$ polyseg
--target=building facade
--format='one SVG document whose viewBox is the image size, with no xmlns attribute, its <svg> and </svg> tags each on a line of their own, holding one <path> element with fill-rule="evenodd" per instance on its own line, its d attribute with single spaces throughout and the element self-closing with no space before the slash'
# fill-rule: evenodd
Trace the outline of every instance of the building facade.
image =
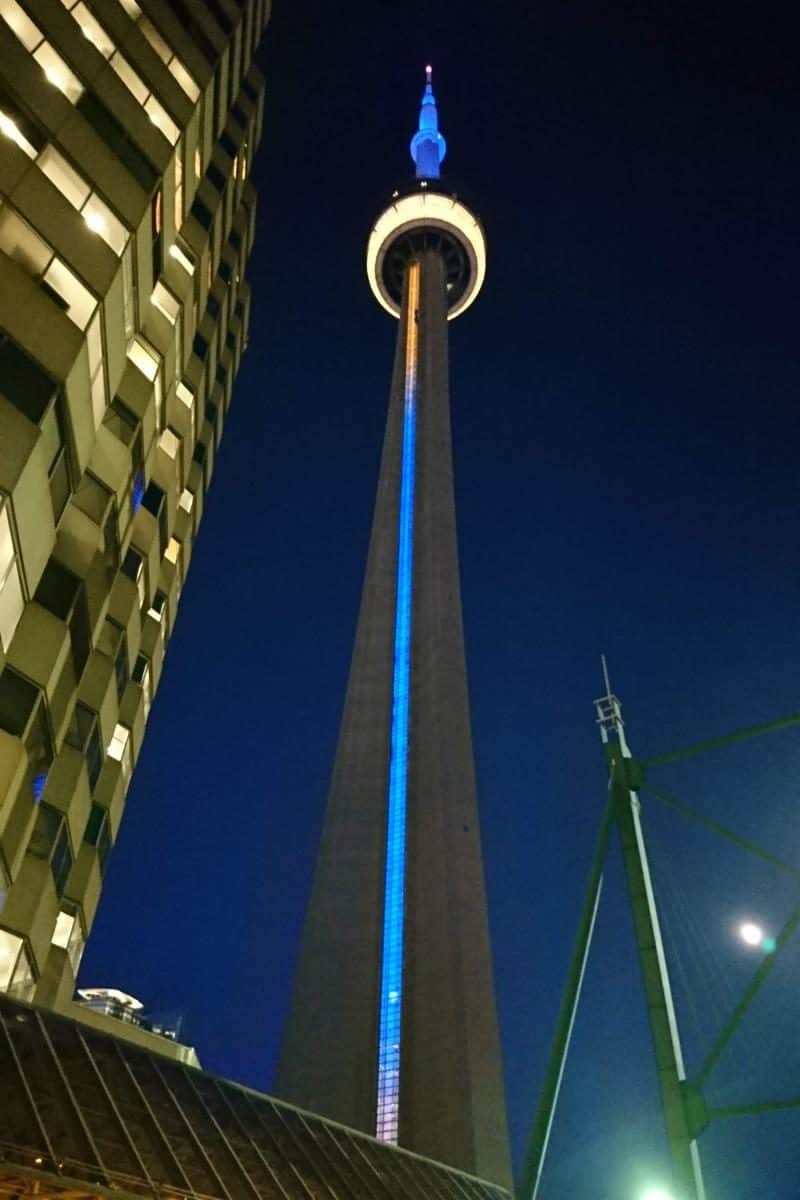
<svg viewBox="0 0 800 1200">
<path fill-rule="evenodd" d="M 275 1091 L 291 1102 L 506 1187 L 510 1182 L 509 1151 L 488 929 L 463 639 L 452 467 L 448 372 L 448 322 L 469 308 L 483 283 L 486 256 L 483 232 L 474 214 L 445 188 L 438 171 L 446 149 L 438 124 L 429 70 L 417 133 L 411 142 L 417 177 L 378 218 L 368 242 L 367 275 L 376 298 L 398 321 L 395 361 L 379 481 L 356 639 L 319 856 Z"/>
<path fill-rule="evenodd" d="M 0 0 L 0 991 L 58 1009 L 69 1008 L 83 945 L 90 930 L 168 645 L 248 332 L 251 294 L 244 275 L 255 229 L 255 194 L 248 176 L 263 121 L 263 81 L 253 57 L 268 16 L 268 0 Z"/>
</svg>

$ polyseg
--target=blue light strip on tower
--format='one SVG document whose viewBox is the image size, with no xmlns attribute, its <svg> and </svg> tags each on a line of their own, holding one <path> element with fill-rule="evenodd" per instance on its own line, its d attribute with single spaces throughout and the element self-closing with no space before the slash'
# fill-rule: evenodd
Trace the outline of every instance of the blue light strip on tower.
<svg viewBox="0 0 800 1200">
<path fill-rule="evenodd" d="M 395 1144 L 398 1138 L 403 967 L 403 936 L 410 667 L 411 653 L 416 415 L 417 336 L 420 264 L 414 261 L 408 269 L 407 294 L 403 432 L 398 537 L 391 744 L 389 772 L 378 1052 L 376 1138 Z"/>
</svg>

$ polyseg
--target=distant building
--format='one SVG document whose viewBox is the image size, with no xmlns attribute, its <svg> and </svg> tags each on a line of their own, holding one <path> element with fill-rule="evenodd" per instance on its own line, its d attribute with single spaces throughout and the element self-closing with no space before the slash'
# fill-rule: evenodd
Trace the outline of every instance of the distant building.
<svg viewBox="0 0 800 1200">
<path fill-rule="evenodd" d="M 129 1039 L 149 1049 L 155 1049 L 190 1065 L 200 1066 L 194 1049 L 181 1043 L 179 1038 L 182 1021 L 180 1017 L 165 1019 L 145 1013 L 143 1003 L 136 998 L 115 988 L 80 988 L 77 994 L 76 1003 L 71 1009 L 71 1015 L 87 1023 L 121 1036 L 123 1031 L 107 1023 L 105 1017 L 128 1026 L 124 1033 Z M 169 1043 L 168 1047 L 152 1039 L 164 1039 Z"/>
<path fill-rule="evenodd" d="M 255 230 L 255 194 L 248 177 L 263 121 L 263 80 L 252 60 L 268 16 L 269 0 L 3 0 L 0 4 L 0 911 L 0 991 L 69 1011 L 80 957 L 92 924 L 172 629 L 250 324 L 250 291 L 244 276 Z M 105 1019 L 76 1007 L 81 1019 Z"/>
<path fill-rule="evenodd" d="M 481 223 L 438 177 L 445 149 L 428 69 L 417 132 L 410 143 L 417 178 L 394 195 L 374 226 L 367 247 L 367 277 L 378 302 L 399 321 L 393 377 L 373 523 L 353 657 L 317 867 L 275 1091 L 300 1106 L 504 1186 L 510 1183 L 510 1162 L 485 895 L 463 638 L 452 466 L 448 373 L 448 323 L 472 305 L 483 283 L 486 255 Z"/>
</svg>

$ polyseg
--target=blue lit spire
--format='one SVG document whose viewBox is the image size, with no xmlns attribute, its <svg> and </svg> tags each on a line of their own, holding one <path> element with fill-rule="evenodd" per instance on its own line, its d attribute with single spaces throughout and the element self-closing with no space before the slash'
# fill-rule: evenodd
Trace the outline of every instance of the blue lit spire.
<svg viewBox="0 0 800 1200">
<path fill-rule="evenodd" d="M 416 178 L 421 179 L 438 179 L 440 175 L 440 165 L 446 154 L 446 141 L 438 129 L 438 118 L 436 104 L 431 81 L 432 68 L 429 64 L 426 68 L 426 83 L 421 105 L 418 129 L 411 141 L 410 152 L 416 167 Z"/>
</svg>

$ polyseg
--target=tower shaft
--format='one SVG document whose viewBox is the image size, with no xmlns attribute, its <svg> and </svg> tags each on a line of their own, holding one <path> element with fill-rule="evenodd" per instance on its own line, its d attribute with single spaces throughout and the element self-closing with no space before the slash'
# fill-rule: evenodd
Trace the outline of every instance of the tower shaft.
<svg viewBox="0 0 800 1200">
<path fill-rule="evenodd" d="M 381 1136 L 393 1130 L 401 1145 L 505 1185 L 511 1181 L 480 842 L 461 611 L 450 432 L 445 265 L 438 249 L 422 249 L 407 268 L 379 483 L 355 645 L 319 857 L 277 1083 L 278 1093 L 298 1104 Z M 402 635 L 404 591 L 408 599 L 407 745 L 402 747 Z M 386 976 L 391 937 L 398 937 L 399 971 Z M 413 499 L 409 563 L 402 548 L 409 534 L 409 482 Z M 398 1106 L 393 1110 L 391 1073 L 398 1062 Z M 402 855 L 391 871 L 402 816 Z M 409 454 L 409 402 L 413 407 L 413 454 Z M 380 1096 L 383 1127 L 375 1125 Z M 413 366 L 413 397 L 409 393 L 409 365 Z"/>
</svg>

